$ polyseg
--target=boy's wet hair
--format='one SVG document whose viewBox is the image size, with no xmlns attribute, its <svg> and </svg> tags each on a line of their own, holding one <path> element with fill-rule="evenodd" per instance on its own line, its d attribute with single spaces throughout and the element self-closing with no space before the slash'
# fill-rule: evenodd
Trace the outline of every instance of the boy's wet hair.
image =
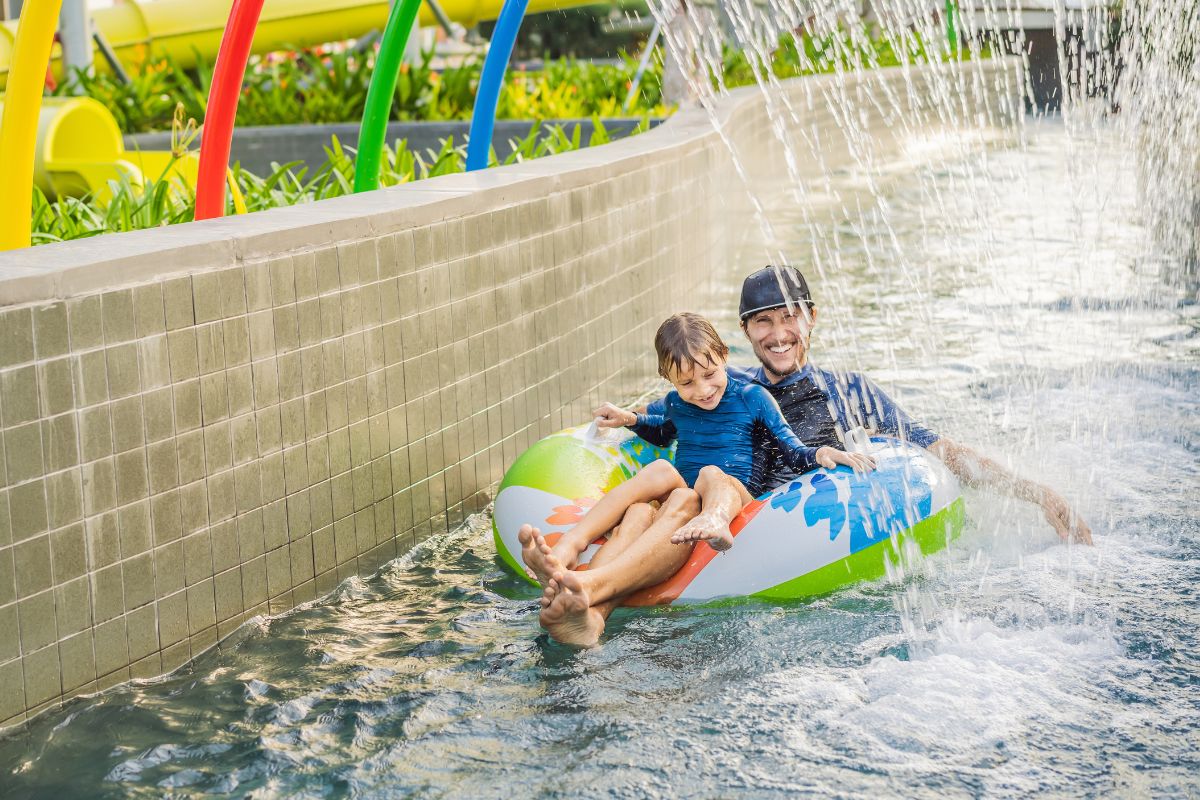
<svg viewBox="0 0 1200 800">
<path fill-rule="evenodd" d="M 656 334 L 654 343 L 658 358 L 658 373 L 669 381 L 672 374 L 679 375 L 686 364 L 694 368 L 716 367 L 715 358 L 726 359 L 730 350 L 709 322 L 698 314 L 686 312 L 673 315 L 661 324 Z"/>
</svg>

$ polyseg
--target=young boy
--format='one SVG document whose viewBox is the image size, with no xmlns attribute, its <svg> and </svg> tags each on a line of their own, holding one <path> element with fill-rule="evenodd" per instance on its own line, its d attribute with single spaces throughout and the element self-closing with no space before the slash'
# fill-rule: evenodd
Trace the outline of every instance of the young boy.
<svg viewBox="0 0 1200 800">
<path fill-rule="evenodd" d="M 874 460 L 867 455 L 849 453 L 830 447 L 806 448 L 786 423 L 774 399 L 762 386 L 729 377 L 725 369 L 729 350 L 710 323 L 697 314 L 685 313 L 672 316 L 660 326 L 655 338 L 660 374 L 672 383 L 675 389 L 667 395 L 665 415 L 638 415 L 607 403 L 597 411 L 597 424 L 602 427 L 629 427 L 648 442 L 664 447 L 677 440 L 675 464 L 662 460 L 652 463 L 602 497 L 572 531 L 572 538 L 593 540 L 616 526 L 631 505 L 664 498 L 676 489 L 693 486 L 703 470 L 720 470 L 720 477 L 731 482 L 745 506 L 768 489 L 754 469 L 755 431 L 764 431 L 775 439 L 789 466 L 797 472 L 842 464 L 861 471 L 874 468 Z M 727 550 L 734 542 L 728 526 L 692 526 L 693 534 L 673 537 L 673 543 L 704 539 L 716 550 Z M 545 585 L 553 572 L 545 563 L 546 548 L 528 547 L 523 551 L 527 564 Z M 522 530 L 522 544 L 533 531 Z"/>
</svg>

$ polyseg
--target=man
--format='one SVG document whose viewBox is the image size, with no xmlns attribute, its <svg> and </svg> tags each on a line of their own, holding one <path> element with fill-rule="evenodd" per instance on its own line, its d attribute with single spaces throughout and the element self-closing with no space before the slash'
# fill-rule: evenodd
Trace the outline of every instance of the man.
<svg viewBox="0 0 1200 800">
<path fill-rule="evenodd" d="M 778 402 L 787 421 L 806 445 L 839 447 L 847 432 L 858 427 L 903 439 L 933 452 L 965 485 L 984 488 L 1034 503 L 1062 539 L 1091 545 L 1090 528 L 1055 490 L 1024 478 L 966 446 L 943 437 L 912 420 L 888 395 L 862 374 L 825 371 L 809 364 L 809 341 L 819 315 L 803 275 L 793 267 L 762 268 L 744 280 L 739 310 L 742 329 L 761 365 L 753 368 L 729 368 L 730 375 L 763 385 Z M 542 601 L 541 622 L 558 641 L 586 645 L 596 643 L 609 613 L 630 593 L 669 578 L 688 560 L 693 542 L 705 541 L 719 547 L 728 539 L 728 526 L 741 507 L 737 494 L 716 470 L 701 472 L 693 490 L 677 489 L 658 510 L 640 506 L 633 507 L 585 572 L 573 572 L 579 555 L 590 543 L 568 532 L 550 549 L 538 531 L 527 526 L 520 533 L 525 561 L 536 574 L 549 576 Z M 765 485 L 780 485 L 792 477 L 767 437 L 763 438 L 761 467 L 771 478 Z M 597 422 L 610 427 L 636 423 L 636 414 L 608 404 L 596 410 Z"/>
</svg>

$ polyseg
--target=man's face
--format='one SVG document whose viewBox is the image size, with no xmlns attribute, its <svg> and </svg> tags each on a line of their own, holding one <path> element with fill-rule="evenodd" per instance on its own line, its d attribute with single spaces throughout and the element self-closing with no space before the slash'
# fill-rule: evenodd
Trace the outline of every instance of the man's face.
<svg viewBox="0 0 1200 800">
<path fill-rule="evenodd" d="M 755 353 L 773 382 L 798 370 L 806 364 L 809 340 L 816 318 L 816 306 L 796 305 L 790 311 L 786 306 L 754 313 L 743 322 L 743 329 Z"/>
</svg>

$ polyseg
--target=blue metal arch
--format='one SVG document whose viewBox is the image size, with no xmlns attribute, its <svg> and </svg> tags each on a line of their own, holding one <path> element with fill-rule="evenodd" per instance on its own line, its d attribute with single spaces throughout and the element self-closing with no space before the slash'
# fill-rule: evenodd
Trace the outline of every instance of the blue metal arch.
<svg viewBox="0 0 1200 800">
<path fill-rule="evenodd" d="M 494 129 L 499 94 L 519 29 L 527 8 L 528 0 L 505 0 L 499 15 L 482 71 L 472 115 L 467 151 L 466 171 L 474 171 L 487 168 Z"/>
</svg>

